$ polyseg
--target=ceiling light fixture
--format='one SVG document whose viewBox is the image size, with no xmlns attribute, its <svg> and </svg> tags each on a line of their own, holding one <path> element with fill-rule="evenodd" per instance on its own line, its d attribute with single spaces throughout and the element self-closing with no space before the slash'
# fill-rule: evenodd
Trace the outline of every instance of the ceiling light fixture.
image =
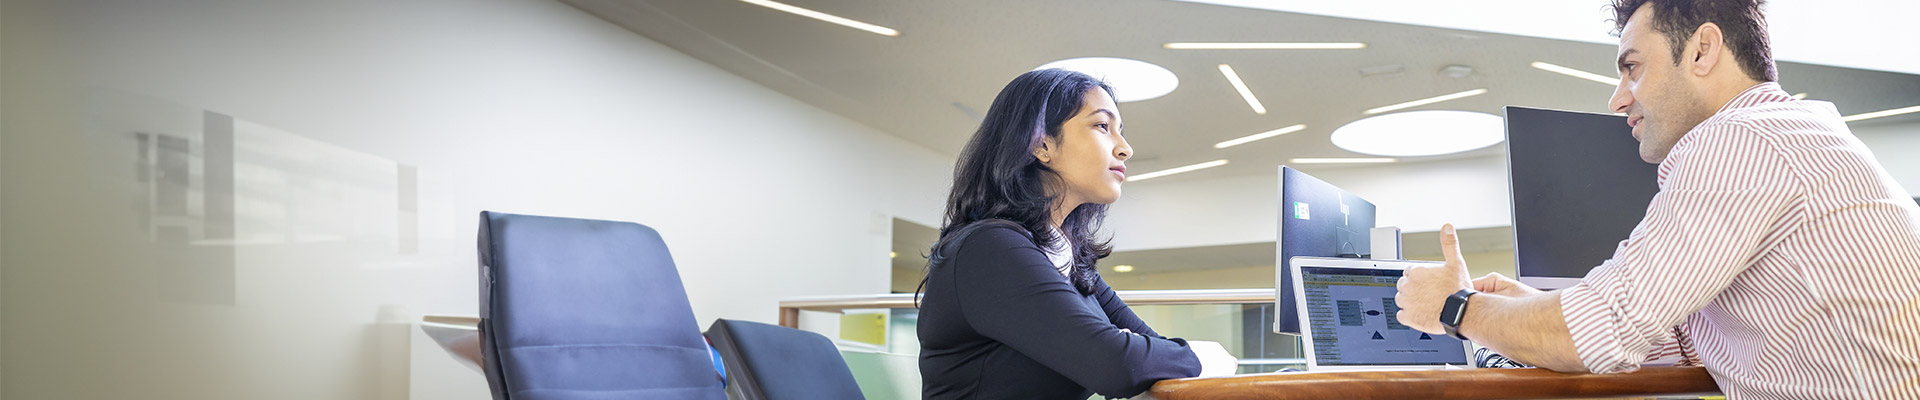
<svg viewBox="0 0 1920 400">
<path fill-rule="evenodd" d="M 1842 122 L 1850 122 L 1869 119 L 1920 112 L 1920 106 L 1909 107 L 1872 112 L 1842 117 Z"/>
<path fill-rule="evenodd" d="M 1412 157 L 1442 155 L 1463 152 L 1491 146 L 1504 140 L 1504 121 L 1501 117 L 1485 113 L 1464 111 L 1411 111 L 1370 117 L 1349 123 L 1335 130 L 1330 136 L 1333 144 L 1343 149 L 1363 154 L 1386 157 Z"/>
<path fill-rule="evenodd" d="M 1261 133 L 1221 142 L 1213 146 L 1217 149 L 1222 149 L 1259 140 L 1265 139 L 1302 130 L 1306 127 L 1304 124 L 1298 124 Z"/>
<path fill-rule="evenodd" d="M 849 27 L 886 36 L 899 36 L 900 32 L 894 29 L 858 21 L 790 5 L 769 0 L 740 0 L 744 2 L 827 22 Z"/>
<path fill-rule="evenodd" d="M 1106 57 L 1084 57 L 1056 61 L 1045 64 L 1035 69 L 1057 68 L 1083 73 L 1105 82 L 1113 87 L 1113 95 L 1117 102 L 1130 102 L 1151 99 L 1163 96 L 1175 90 L 1179 84 L 1179 78 L 1166 68 L 1150 63 L 1133 59 Z"/>
<path fill-rule="evenodd" d="M 1165 43 L 1163 48 L 1178 50 L 1343 50 L 1362 49 L 1366 47 L 1366 43 L 1291 43 L 1269 42 L 1177 42 L 1173 43 Z"/>
<path fill-rule="evenodd" d="M 1617 86 L 1620 82 L 1620 78 L 1612 77 L 1548 63 L 1538 61 L 1531 63 L 1532 67 L 1539 69 L 1588 80 L 1604 84 Z"/>
<path fill-rule="evenodd" d="M 1225 159 L 1202 163 L 1178 167 L 1131 176 L 1126 179 L 1129 182 L 1144 180 L 1170 175 L 1194 171 L 1224 165 L 1229 161 Z"/>
<path fill-rule="evenodd" d="M 1225 77 L 1257 114 L 1266 114 L 1267 110 L 1254 95 L 1241 79 L 1229 65 L 1221 63 L 1218 67 Z"/>
<path fill-rule="evenodd" d="M 1358 163 L 1392 163 L 1398 161 L 1393 158 L 1295 158 L 1291 160 L 1291 164 L 1335 164 Z"/>
<path fill-rule="evenodd" d="M 1795 94 L 1791 96 L 1793 99 L 1797 100 L 1801 100 L 1805 99 L 1808 95 L 1808 93 L 1804 92 L 1796 94 Z"/>
<path fill-rule="evenodd" d="M 1360 68 L 1358 71 L 1363 78 L 1385 75 L 1397 74 L 1405 72 L 1405 65 L 1394 64 L 1392 65 L 1387 65 L 1364 67 Z"/>
<path fill-rule="evenodd" d="M 1417 100 L 1365 110 L 1362 114 L 1369 115 L 1376 114 L 1421 106 L 1467 97 L 1483 94 L 1489 91 L 1484 88 L 1472 90 Z"/>
<path fill-rule="evenodd" d="M 1134 271 L 1134 267 L 1131 265 L 1116 265 L 1113 271 L 1122 273 Z"/>
</svg>

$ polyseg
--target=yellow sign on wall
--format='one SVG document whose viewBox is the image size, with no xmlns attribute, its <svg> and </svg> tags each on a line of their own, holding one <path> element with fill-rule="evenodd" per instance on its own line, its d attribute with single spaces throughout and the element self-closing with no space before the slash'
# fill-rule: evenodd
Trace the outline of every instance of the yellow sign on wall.
<svg viewBox="0 0 1920 400">
<path fill-rule="evenodd" d="M 883 312 L 859 313 L 849 313 L 841 315 L 840 324 L 840 338 L 846 340 L 872 344 L 882 346 L 886 346 L 887 328 L 887 313 Z"/>
</svg>

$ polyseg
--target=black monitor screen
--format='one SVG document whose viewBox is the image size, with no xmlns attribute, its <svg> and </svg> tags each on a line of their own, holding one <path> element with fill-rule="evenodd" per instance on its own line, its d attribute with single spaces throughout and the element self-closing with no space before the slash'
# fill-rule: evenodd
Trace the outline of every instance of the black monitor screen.
<svg viewBox="0 0 1920 400">
<path fill-rule="evenodd" d="M 1517 272 L 1524 281 L 1550 287 L 1564 287 L 1565 280 L 1537 278 L 1582 278 L 1593 268 L 1611 257 L 1620 242 L 1626 239 L 1642 218 L 1657 190 L 1657 165 L 1643 162 L 1625 116 L 1539 109 L 1508 106 L 1505 113 Z"/>
<path fill-rule="evenodd" d="M 1280 198 L 1277 239 L 1276 288 L 1275 333 L 1300 334 L 1297 310 L 1291 290 L 1292 284 L 1288 270 L 1290 260 L 1296 256 L 1331 257 L 1364 257 L 1370 255 L 1370 231 L 1375 225 L 1375 208 L 1373 204 L 1323 181 L 1283 165 L 1280 170 Z"/>
</svg>

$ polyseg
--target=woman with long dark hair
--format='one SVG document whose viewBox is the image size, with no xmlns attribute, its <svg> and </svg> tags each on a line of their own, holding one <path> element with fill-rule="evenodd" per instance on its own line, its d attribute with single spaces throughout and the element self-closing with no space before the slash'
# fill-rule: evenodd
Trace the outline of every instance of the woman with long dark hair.
<svg viewBox="0 0 1920 400">
<path fill-rule="evenodd" d="M 1107 242 L 1094 237 L 1108 205 L 1118 199 L 1125 176 L 1124 162 L 1132 155 L 1110 87 L 1082 73 L 1050 69 L 1028 72 L 1014 79 L 1001 91 L 959 158 L 939 240 L 934 246 L 922 287 L 918 332 L 924 397 L 928 399 L 1084 399 L 1095 393 L 1111 397 L 1132 397 L 1163 379 L 1194 377 L 1201 372 L 1201 363 L 1183 339 L 1159 337 L 1121 301 L 1096 272 L 1095 263 L 1112 252 Z"/>
</svg>

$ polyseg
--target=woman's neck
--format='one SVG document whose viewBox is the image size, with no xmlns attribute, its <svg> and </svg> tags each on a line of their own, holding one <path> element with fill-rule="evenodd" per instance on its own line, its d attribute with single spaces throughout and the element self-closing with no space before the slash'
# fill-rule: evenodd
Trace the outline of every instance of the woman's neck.
<svg viewBox="0 0 1920 400">
<path fill-rule="evenodd" d="M 1076 201 L 1072 201 L 1062 196 L 1054 205 L 1049 217 L 1049 221 L 1052 227 L 1061 232 L 1065 231 L 1063 224 L 1068 215 L 1082 203 Z"/>
</svg>

